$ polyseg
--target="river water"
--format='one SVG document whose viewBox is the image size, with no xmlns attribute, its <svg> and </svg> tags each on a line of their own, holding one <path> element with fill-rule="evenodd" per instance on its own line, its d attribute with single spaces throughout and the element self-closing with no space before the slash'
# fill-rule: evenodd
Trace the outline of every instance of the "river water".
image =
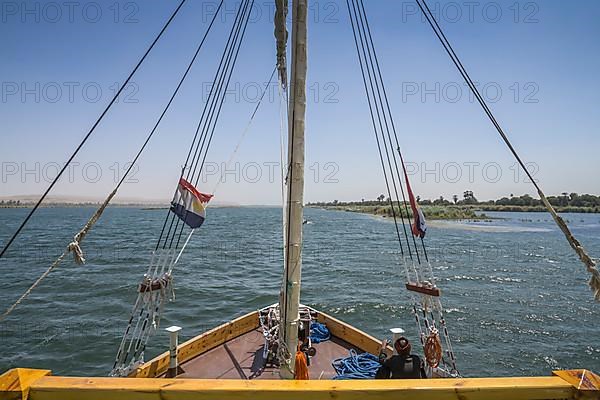
<svg viewBox="0 0 600 400">
<path fill-rule="evenodd" d="M 594 303 L 587 282 L 587 273 L 547 214 L 535 213 L 487 213 L 499 218 L 486 222 L 431 222 L 426 240 L 430 259 L 443 292 L 443 302 L 460 372 L 466 376 L 548 375 L 557 368 L 585 368 L 600 371 L 600 304 Z M 110 369 L 142 276 L 167 211 L 126 208 L 109 208 L 82 245 L 89 263 L 77 267 L 70 258 L 62 264 L 0 326 L 0 371 L 15 367 L 52 369 L 53 374 L 106 375 Z M 235 317 L 276 302 L 282 273 L 281 209 L 273 208 L 241 208 L 210 208 L 207 222 L 193 239 L 175 271 L 176 300 L 167 305 L 160 330 L 151 340 L 146 359 L 166 350 L 169 340 L 161 329 L 173 324 L 183 326 L 182 341 Z M 405 289 L 393 224 L 388 220 L 374 216 L 306 208 L 302 301 L 378 337 L 388 336 L 388 328 L 403 327 L 411 339 L 417 340 L 410 299 Z M 2 272 L 1 309 L 7 308 L 52 262 L 95 210 L 88 208 L 41 208 L 0 266 Z M 600 255 L 600 214 L 565 214 L 574 233 L 594 256 Z M 26 214 L 24 209 L 0 209 L 0 243 L 4 243 Z"/>
</svg>

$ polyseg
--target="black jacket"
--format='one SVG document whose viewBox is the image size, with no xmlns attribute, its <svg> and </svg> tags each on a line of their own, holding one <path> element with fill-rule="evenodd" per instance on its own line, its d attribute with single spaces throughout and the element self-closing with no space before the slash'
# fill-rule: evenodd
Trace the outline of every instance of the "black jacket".
<svg viewBox="0 0 600 400">
<path fill-rule="evenodd" d="M 424 368 L 424 364 L 420 357 L 413 355 L 406 356 L 394 355 L 383 362 L 376 375 L 376 379 L 412 379 L 427 378 Z"/>
</svg>

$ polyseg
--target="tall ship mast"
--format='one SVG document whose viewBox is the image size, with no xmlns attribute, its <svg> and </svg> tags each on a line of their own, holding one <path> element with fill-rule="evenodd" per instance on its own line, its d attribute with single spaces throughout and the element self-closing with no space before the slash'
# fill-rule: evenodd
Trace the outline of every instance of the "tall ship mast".
<svg viewBox="0 0 600 400">
<path fill-rule="evenodd" d="M 287 197 L 285 206 L 284 241 L 285 245 L 284 258 L 284 273 L 281 299 L 279 307 L 281 311 L 281 323 L 280 334 L 287 353 L 294 354 L 298 343 L 298 338 L 302 259 L 303 198 L 304 186 L 304 166 L 305 148 L 304 144 L 305 128 L 306 93 L 307 53 L 307 0 L 292 0 L 291 70 L 289 106 L 288 117 L 288 164 L 286 170 L 285 180 L 287 187 Z M 281 366 L 281 376 L 291 380 L 294 376 L 294 368 L 291 357 L 286 357 Z"/>
</svg>

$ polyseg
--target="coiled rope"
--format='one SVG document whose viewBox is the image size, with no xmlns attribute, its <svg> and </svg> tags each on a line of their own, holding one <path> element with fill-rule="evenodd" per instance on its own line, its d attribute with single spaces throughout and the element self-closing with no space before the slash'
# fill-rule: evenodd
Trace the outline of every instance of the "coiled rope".
<svg viewBox="0 0 600 400">
<path fill-rule="evenodd" d="M 318 322 L 312 322 L 310 330 L 310 339 L 312 343 L 320 343 L 329 340 L 331 336 L 330 332 L 326 325 Z"/>
<path fill-rule="evenodd" d="M 333 379 L 338 380 L 365 379 L 373 379 L 381 365 L 377 356 L 367 353 L 358 354 L 353 348 L 349 353 L 349 357 L 337 359 L 331 363 L 337 374 Z"/>
</svg>

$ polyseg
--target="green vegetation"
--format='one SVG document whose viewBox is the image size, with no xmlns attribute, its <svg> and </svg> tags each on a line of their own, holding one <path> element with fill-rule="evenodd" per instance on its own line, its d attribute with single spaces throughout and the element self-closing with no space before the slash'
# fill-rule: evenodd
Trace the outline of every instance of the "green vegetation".
<svg viewBox="0 0 600 400">
<path fill-rule="evenodd" d="M 458 200 L 458 195 L 453 195 L 453 201 L 451 202 L 441 197 L 435 200 L 418 200 L 420 205 L 462 205 L 475 206 L 479 209 L 493 211 L 546 211 L 541 201 L 526 194 L 518 197 L 511 194 L 510 197 L 503 197 L 497 200 L 479 201 L 474 196 L 472 191 L 464 191 L 462 200 Z M 580 195 L 576 193 L 570 193 L 565 192 L 558 196 L 548 196 L 547 199 L 556 209 L 562 212 L 600 212 L 600 196 L 586 194 Z"/>
<path fill-rule="evenodd" d="M 11 208 L 20 207 L 22 206 L 20 200 L 14 201 L 16 200 L 10 200 L 6 201 L 2 200 L 1 202 L 0 200 L 0 208 Z"/>
<path fill-rule="evenodd" d="M 484 219 L 490 219 L 481 211 L 530 212 L 543 212 L 547 211 L 540 200 L 526 194 L 518 197 L 512 195 L 496 200 L 478 201 L 472 191 L 465 191 L 460 201 L 458 195 L 454 195 L 451 201 L 445 199 L 441 196 L 434 200 L 424 200 L 417 197 L 417 201 L 421 207 L 427 219 L 437 220 Z M 389 203 L 389 198 L 382 194 L 371 201 L 363 199 L 359 202 L 340 202 L 336 200 L 329 202 L 308 203 L 306 206 L 363 213 L 392 217 L 392 209 Z M 573 193 L 569 194 L 565 192 L 558 196 L 549 196 L 548 199 L 558 212 L 565 213 L 600 213 L 600 196 L 586 194 L 580 195 Z M 403 218 L 408 215 L 413 217 L 409 204 L 401 206 Z M 398 208 L 396 206 L 396 215 L 400 215 Z"/>
<path fill-rule="evenodd" d="M 434 220 L 473 220 L 490 219 L 485 214 L 479 213 L 469 207 L 457 206 L 423 206 L 422 209 L 427 219 Z M 306 206 L 336 210 L 371 214 L 386 217 L 393 217 L 391 206 L 382 202 L 378 204 L 372 204 L 373 202 L 358 203 L 354 202 L 344 203 L 310 203 Z M 396 216 L 401 216 L 405 218 L 408 216 L 412 219 L 412 212 L 409 205 L 406 207 L 402 206 L 400 211 L 397 205 L 395 208 Z"/>
</svg>

